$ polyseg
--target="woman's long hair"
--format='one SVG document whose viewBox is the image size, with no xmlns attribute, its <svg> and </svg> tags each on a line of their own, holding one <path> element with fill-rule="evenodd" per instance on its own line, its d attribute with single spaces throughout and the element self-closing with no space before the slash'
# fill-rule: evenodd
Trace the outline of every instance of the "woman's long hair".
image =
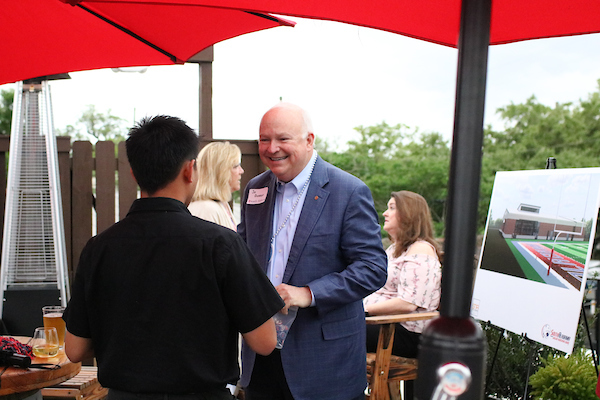
<svg viewBox="0 0 600 400">
<path fill-rule="evenodd" d="M 435 240 L 433 230 L 433 223 L 429 207 L 425 199 L 420 195 L 416 193 L 408 191 L 400 191 L 398 192 L 392 192 L 391 196 L 395 200 L 396 210 L 396 216 L 398 224 L 398 228 L 394 238 L 390 234 L 390 238 L 395 245 L 394 257 L 398 257 L 405 252 L 407 248 L 418 240 L 423 240 L 428 242 L 434 246 L 437 256 L 441 260 L 440 244 Z"/>
<path fill-rule="evenodd" d="M 214 200 L 226 202 L 230 201 L 232 197 L 230 182 L 233 167 L 240 163 L 241 159 L 241 152 L 238 146 L 225 141 L 226 142 L 212 142 L 203 147 L 197 158 L 198 170 L 198 183 L 192 201 L 205 200 Z"/>
</svg>

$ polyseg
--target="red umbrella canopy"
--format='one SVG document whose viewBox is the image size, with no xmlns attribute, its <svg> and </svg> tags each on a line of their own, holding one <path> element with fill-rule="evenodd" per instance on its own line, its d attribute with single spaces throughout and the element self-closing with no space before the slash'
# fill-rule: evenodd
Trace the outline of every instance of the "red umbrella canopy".
<svg viewBox="0 0 600 400">
<path fill-rule="evenodd" d="M 84 70 L 117 67 L 153 65 L 165 65 L 184 62 L 202 50 L 220 41 L 251 32 L 278 26 L 294 26 L 293 22 L 264 14 L 195 5 L 174 5 L 163 3 L 110 2 L 100 3 L 72 1 L 73 5 L 57 0 L 10 0 L 3 2 L 0 17 L 0 30 L 4 38 L 0 43 L 0 52 L 2 59 L 0 70 L 0 84 L 48 75 Z"/>
<path fill-rule="evenodd" d="M 178 0 L 172 1 L 166 0 L 170 3 L 187 4 L 196 4 L 243 9 L 302 17 L 331 20 L 380 29 L 439 44 L 456 47 L 458 42 L 461 6 L 461 0 L 338 0 L 323 1 L 319 0 Z M 501 44 L 524 40 L 600 32 L 600 2 L 596 0 L 493 0 L 490 44 Z M 162 0 L 129 0 L 135 2 L 162 2 Z"/>
</svg>

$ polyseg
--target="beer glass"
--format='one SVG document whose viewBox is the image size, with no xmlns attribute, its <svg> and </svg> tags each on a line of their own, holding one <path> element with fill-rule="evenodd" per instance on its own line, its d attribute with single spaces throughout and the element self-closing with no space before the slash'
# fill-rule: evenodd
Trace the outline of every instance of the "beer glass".
<svg viewBox="0 0 600 400">
<path fill-rule="evenodd" d="M 64 343 L 65 331 L 66 329 L 64 320 L 62 319 L 63 313 L 65 308 L 61 306 L 45 306 L 42 308 L 43 314 L 43 323 L 45 328 L 49 328 L 53 327 L 57 330 L 59 344 L 60 348 L 64 348 Z"/>
<path fill-rule="evenodd" d="M 35 329 L 34 335 L 31 343 L 32 349 L 33 354 L 37 357 L 47 358 L 56 356 L 59 351 L 59 342 L 56 328 L 53 327 L 49 328 L 44 327 L 40 327 Z"/>
</svg>

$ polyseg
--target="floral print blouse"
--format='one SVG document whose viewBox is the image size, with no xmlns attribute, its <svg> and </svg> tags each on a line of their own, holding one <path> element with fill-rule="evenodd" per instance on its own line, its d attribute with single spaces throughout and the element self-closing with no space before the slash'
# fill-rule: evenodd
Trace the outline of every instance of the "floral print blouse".
<svg viewBox="0 0 600 400">
<path fill-rule="evenodd" d="M 441 291 L 441 265 L 437 256 L 422 254 L 407 255 L 410 247 L 401 255 L 397 259 L 393 257 L 395 245 L 393 243 L 386 251 L 388 258 L 388 277 L 384 286 L 364 299 L 364 306 L 398 297 L 417 306 L 416 313 L 435 311 L 439 306 Z M 401 324 L 411 332 L 421 333 L 427 321 L 408 321 Z M 417 242 L 425 243 L 433 248 L 431 244 L 425 241 Z"/>
</svg>

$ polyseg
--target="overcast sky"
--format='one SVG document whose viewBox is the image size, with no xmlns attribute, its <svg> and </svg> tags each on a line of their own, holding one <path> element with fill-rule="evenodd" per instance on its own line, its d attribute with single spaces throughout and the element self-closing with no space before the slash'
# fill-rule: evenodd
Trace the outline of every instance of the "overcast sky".
<svg viewBox="0 0 600 400">
<path fill-rule="evenodd" d="M 577 169 L 563 169 L 501 172 L 496 175 L 492 197 L 490 205 L 493 220 L 502 218 L 506 210 L 516 211 L 521 203 L 540 207 L 539 213 L 545 216 L 560 217 L 578 221 L 589 220 L 597 216 L 600 181 L 600 168 L 581 168 Z"/>
<path fill-rule="evenodd" d="M 373 125 L 385 121 L 390 124 L 402 123 L 419 130 L 440 132 L 450 141 L 453 129 L 457 50 L 386 32 L 333 22 L 293 18 L 299 23 L 293 28 L 281 27 L 238 37 L 215 45 L 213 69 L 213 129 L 215 138 L 255 139 L 261 115 L 280 99 L 300 104 L 311 113 L 317 135 L 338 145 L 355 136 L 353 127 Z M 552 106 L 557 102 L 576 102 L 596 90 L 600 72 L 600 34 L 539 40 L 490 47 L 485 122 L 501 128 L 494 110 L 511 103 L 521 103 L 533 94 L 543 103 Z M 198 130 L 198 65 L 187 64 L 183 66 L 151 67 L 144 73 L 116 73 L 106 70 L 71 73 L 72 80 L 51 82 L 55 127 L 63 130 L 67 124 L 75 124 L 88 104 L 94 104 L 99 112 L 108 111 L 127 120 L 129 124 L 145 115 L 168 114 L 179 116 Z"/>
</svg>

